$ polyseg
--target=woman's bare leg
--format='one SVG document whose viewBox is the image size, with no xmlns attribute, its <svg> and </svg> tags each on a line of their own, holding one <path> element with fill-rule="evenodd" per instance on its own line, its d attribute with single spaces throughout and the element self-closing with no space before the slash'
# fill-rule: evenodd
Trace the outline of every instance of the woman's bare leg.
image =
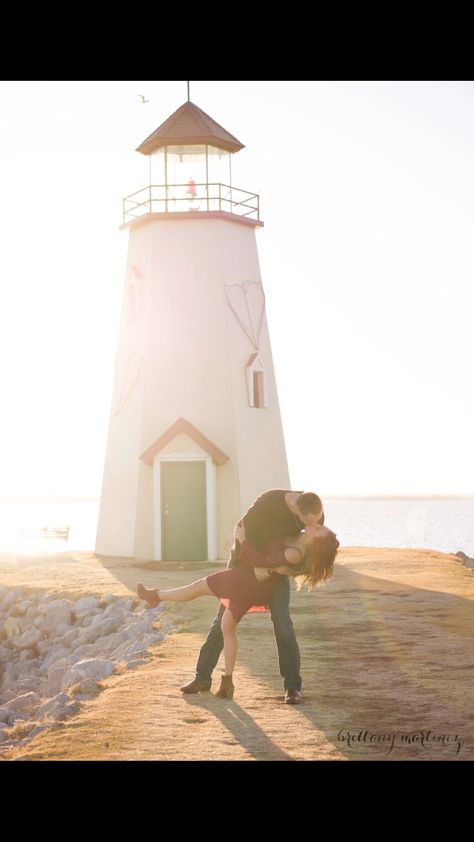
<svg viewBox="0 0 474 842">
<path fill-rule="evenodd" d="M 160 590 L 157 588 L 148 588 L 142 583 L 138 583 L 137 588 L 138 597 L 148 602 L 149 607 L 156 607 L 162 601 L 173 601 L 182 602 L 192 600 L 200 596 L 209 595 L 215 596 L 208 586 L 205 578 L 196 581 L 188 585 L 179 588 L 164 590 Z"/>
<path fill-rule="evenodd" d="M 208 586 L 206 578 L 204 578 L 182 587 L 164 590 L 157 589 L 159 599 L 163 601 L 171 601 L 182 602 L 194 600 L 195 598 L 206 595 L 216 596 L 215 595 Z"/>
<path fill-rule="evenodd" d="M 237 653 L 237 624 L 231 611 L 227 607 L 221 619 L 221 626 L 224 642 L 224 650 L 225 672 L 225 676 L 232 676 L 235 665 Z"/>
</svg>

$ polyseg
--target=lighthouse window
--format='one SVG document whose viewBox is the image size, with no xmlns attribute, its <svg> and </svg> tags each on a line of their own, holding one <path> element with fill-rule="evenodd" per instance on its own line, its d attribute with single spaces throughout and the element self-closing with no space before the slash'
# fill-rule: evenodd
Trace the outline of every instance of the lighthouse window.
<svg viewBox="0 0 474 842">
<path fill-rule="evenodd" d="M 254 403 L 254 407 L 259 408 L 264 408 L 264 377 L 262 371 L 253 371 L 253 381 Z"/>
<path fill-rule="evenodd" d="M 268 399 L 267 372 L 262 360 L 258 353 L 252 355 L 249 360 L 246 367 L 246 371 L 248 402 L 249 406 L 253 408 L 265 408 L 268 404 Z"/>
</svg>

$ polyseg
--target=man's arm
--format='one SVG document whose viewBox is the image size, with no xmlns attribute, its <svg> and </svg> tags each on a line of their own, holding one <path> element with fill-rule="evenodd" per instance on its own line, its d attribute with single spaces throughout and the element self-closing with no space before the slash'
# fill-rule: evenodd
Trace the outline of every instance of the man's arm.
<svg viewBox="0 0 474 842">
<path fill-rule="evenodd" d="M 294 547 L 287 547 L 280 550 L 265 554 L 263 554 L 256 550 L 247 537 L 242 541 L 239 562 L 251 567 L 274 568 L 281 566 L 287 566 L 298 565 L 301 561 L 302 555 L 301 551 Z"/>
</svg>

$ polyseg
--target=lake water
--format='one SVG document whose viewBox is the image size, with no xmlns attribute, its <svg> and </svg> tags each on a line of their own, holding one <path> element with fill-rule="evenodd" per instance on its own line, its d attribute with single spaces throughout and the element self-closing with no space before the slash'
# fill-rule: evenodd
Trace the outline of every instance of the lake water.
<svg viewBox="0 0 474 842">
<path fill-rule="evenodd" d="M 99 499 L 93 498 L 79 499 L 67 498 L 63 500 L 55 499 L 15 501 L 0 501 L 0 552 L 32 553 L 45 551 L 78 550 L 94 550 L 99 508 Z M 58 539 L 47 539 L 21 538 L 21 529 L 70 525 L 68 542 Z"/>
<path fill-rule="evenodd" d="M 474 556 L 474 498 L 418 499 L 358 499 L 324 498 L 327 525 L 335 531 L 342 545 L 363 546 L 428 548 L 449 552 L 464 551 L 467 555 Z M 0 552 L 32 552 L 70 550 L 94 550 L 100 500 L 94 498 L 57 500 L 0 501 Z M 26 538 L 19 537 L 21 528 L 70 525 L 69 541 Z"/>
<path fill-rule="evenodd" d="M 474 498 L 457 499 L 453 498 L 441 499 L 379 499 L 375 500 L 355 499 L 348 500 L 327 498 L 324 502 L 326 524 L 336 532 L 341 543 L 353 546 L 404 547 L 435 549 L 449 553 L 461 550 L 470 556 L 474 556 Z"/>
</svg>

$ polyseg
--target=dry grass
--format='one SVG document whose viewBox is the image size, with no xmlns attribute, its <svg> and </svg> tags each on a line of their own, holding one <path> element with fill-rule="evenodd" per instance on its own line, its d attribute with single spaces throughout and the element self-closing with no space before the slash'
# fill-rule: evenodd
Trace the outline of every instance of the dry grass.
<svg viewBox="0 0 474 842">
<path fill-rule="evenodd" d="M 178 687 L 193 676 L 196 657 L 218 603 L 212 598 L 189 603 L 184 614 L 167 614 L 177 625 L 177 631 L 153 649 L 153 660 L 135 670 L 116 673 L 103 682 L 106 691 L 81 704 L 81 713 L 61 726 L 38 734 L 27 746 L 3 754 L 4 758 L 80 760 L 323 759 L 474 759 L 473 617 L 474 575 L 450 555 L 424 550 L 345 548 L 339 553 L 336 576 L 318 591 L 292 594 L 292 614 L 302 654 L 303 702 L 298 708 L 284 705 L 270 616 L 252 614 L 242 620 L 234 702 L 217 699 L 211 692 L 183 697 Z M 100 559 L 87 552 L 30 558 L 0 556 L 0 584 L 18 584 L 76 598 L 84 594 L 130 594 L 139 578 L 149 584 L 182 585 L 204 574 L 205 569 L 154 570 L 130 560 Z M 359 735 L 359 740 L 348 746 L 348 734 Z M 455 735 L 461 747 L 456 755 Z"/>
</svg>

